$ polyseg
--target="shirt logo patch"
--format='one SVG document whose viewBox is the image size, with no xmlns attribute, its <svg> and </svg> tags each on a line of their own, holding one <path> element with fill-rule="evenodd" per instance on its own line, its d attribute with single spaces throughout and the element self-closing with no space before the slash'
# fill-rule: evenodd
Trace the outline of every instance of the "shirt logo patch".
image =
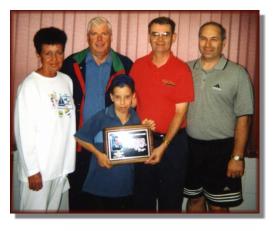
<svg viewBox="0 0 277 231">
<path fill-rule="evenodd" d="M 173 82 L 169 80 L 163 79 L 162 81 L 164 85 L 171 86 L 176 86 L 176 83 Z"/>
<path fill-rule="evenodd" d="M 217 84 L 212 87 L 213 89 L 218 91 L 222 91 L 222 90 L 219 84 Z"/>
</svg>

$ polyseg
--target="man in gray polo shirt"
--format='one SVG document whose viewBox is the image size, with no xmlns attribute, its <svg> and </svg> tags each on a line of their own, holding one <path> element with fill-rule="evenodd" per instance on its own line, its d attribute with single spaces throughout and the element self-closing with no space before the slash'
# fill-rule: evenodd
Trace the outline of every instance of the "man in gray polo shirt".
<svg viewBox="0 0 277 231">
<path fill-rule="evenodd" d="M 187 212 L 203 212 L 207 211 L 216 212 L 228 212 L 229 207 L 236 206 L 242 202 L 241 177 L 244 172 L 244 152 L 247 141 L 250 122 L 250 117 L 253 113 L 253 95 L 251 82 L 247 73 L 243 67 L 228 60 L 221 54 L 226 42 L 226 33 L 224 28 L 220 24 L 213 22 L 208 22 L 201 26 L 199 32 L 199 48 L 201 55 L 200 59 L 190 62 L 189 65 L 193 74 L 195 97 L 195 101 L 190 104 L 187 119 L 187 130 L 189 137 L 190 155 L 188 165 L 188 174 L 184 190 L 184 195 L 189 198 L 187 205 Z"/>
</svg>

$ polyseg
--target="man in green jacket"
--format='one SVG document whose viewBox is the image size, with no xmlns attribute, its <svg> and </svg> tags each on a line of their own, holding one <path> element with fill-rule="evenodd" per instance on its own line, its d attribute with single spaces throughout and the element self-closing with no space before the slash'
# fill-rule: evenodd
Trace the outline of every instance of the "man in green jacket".
<svg viewBox="0 0 277 231">
<path fill-rule="evenodd" d="M 103 17 L 95 17 L 89 21 L 87 29 L 87 39 L 89 47 L 81 51 L 71 55 L 65 60 L 62 68 L 62 72 L 66 73 L 72 78 L 73 84 L 73 90 L 74 100 L 76 107 L 76 119 L 77 128 L 82 127 L 83 123 L 98 112 L 103 109 L 111 103 L 107 90 L 112 79 L 119 74 L 128 74 L 133 62 L 127 57 L 120 54 L 111 49 L 112 33 L 112 27 L 109 21 Z M 86 208 L 86 201 L 89 200 L 89 195 L 82 192 L 82 186 L 87 173 L 91 154 L 77 146 L 76 165 L 76 171 L 72 174 L 69 177 L 71 188 L 69 195 L 70 207 L 71 211 L 83 211 L 90 208 Z M 95 137 L 96 141 L 99 137 Z"/>
</svg>

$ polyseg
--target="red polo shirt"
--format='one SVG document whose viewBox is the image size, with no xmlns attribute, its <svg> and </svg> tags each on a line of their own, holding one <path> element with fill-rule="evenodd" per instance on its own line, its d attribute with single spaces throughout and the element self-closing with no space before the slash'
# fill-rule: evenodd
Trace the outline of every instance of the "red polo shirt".
<svg viewBox="0 0 277 231">
<path fill-rule="evenodd" d="M 139 59 L 133 64 L 130 74 L 133 78 L 135 82 L 137 101 L 137 111 L 140 118 L 142 120 L 146 118 L 154 120 L 156 124 L 156 131 L 162 133 L 166 133 L 175 113 L 175 105 L 179 103 L 193 101 L 194 97 L 193 84 L 191 72 L 187 64 L 182 61 L 171 54 L 166 64 L 160 67 L 159 68 L 152 63 L 152 52 L 150 54 Z M 181 127 L 185 127 L 186 123 L 185 120 Z"/>
</svg>

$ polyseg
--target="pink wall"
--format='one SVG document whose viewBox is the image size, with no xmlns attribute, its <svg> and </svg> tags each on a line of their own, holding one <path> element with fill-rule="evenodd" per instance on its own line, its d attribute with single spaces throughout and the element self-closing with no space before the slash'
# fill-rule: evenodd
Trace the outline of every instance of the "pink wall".
<svg viewBox="0 0 277 231">
<path fill-rule="evenodd" d="M 87 46 L 86 39 L 86 26 L 88 21 L 93 17 L 100 15 L 106 17 L 111 23 L 113 27 L 113 36 L 112 47 L 119 52 L 128 56 L 133 60 L 144 55 L 150 51 L 150 47 L 147 41 L 147 26 L 150 20 L 158 16 L 170 16 L 176 23 L 176 30 L 178 37 L 177 41 L 173 47 L 174 54 L 185 61 L 191 60 L 199 57 L 197 44 L 198 36 L 198 30 L 201 24 L 211 20 L 222 23 L 227 32 L 227 45 L 224 50 L 224 55 L 233 61 L 237 62 L 246 67 L 252 79 L 255 88 L 256 108 L 256 113 L 254 117 L 254 124 L 250 139 L 249 151 L 258 154 L 259 148 L 259 59 L 259 11 L 11 11 L 11 18 L 11 107 L 13 108 L 15 95 L 18 84 L 25 78 L 28 73 L 37 68 L 39 64 L 37 60 L 32 40 L 35 33 L 39 28 L 43 27 L 54 26 L 65 30 L 68 36 L 68 40 L 65 52 L 65 56 L 85 48 Z"/>
</svg>

